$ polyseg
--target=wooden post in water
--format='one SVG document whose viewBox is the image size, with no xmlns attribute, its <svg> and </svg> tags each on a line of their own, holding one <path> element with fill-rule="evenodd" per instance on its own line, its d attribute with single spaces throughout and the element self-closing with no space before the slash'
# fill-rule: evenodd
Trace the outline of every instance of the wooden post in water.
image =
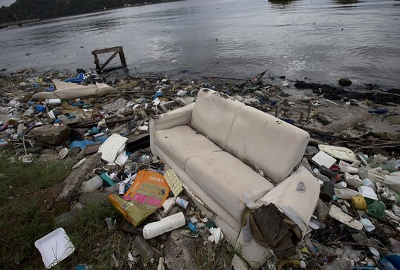
<svg viewBox="0 0 400 270">
<path fill-rule="evenodd" d="M 116 46 L 118 47 L 114 47 L 96 50 L 92 51 L 92 55 L 94 56 L 94 64 L 95 62 L 97 72 L 101 73 L 107 70 L 105 70 L 104 69 L 116 55 L 119 54 L 120 59 L 121 63 L 121 66 L 107 69 L 110 70 L 116 69 L 120 68 L 128 66 L 127 65 L 125 57 L 122 46 Z M 98 58 L 98 54 L 110 53 L 113 52 L 113 54 L 101 65 L 99 60 Z"/>
</svg>

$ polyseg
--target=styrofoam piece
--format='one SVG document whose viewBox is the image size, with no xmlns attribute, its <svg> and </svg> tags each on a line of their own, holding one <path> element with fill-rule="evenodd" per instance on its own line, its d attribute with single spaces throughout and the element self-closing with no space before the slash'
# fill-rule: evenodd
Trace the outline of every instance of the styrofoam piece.
<svg viewBox="0 0 400 270">
<path fill-rule="evenodd" d="M 151 223 L 145 225 L 143 229 L 143 237 L 146 239 L 150 239 L 162 234 L 173 230 L 183 226 L 185 225 L 185 218 L 184 213 L 180 212 L 162 219 L 159 221 Z"/>
<path fill-rule="evenodd" d="M 328 168 L 330 168 L 332 165 L 336 163 L 336 159 L 322 151 L 319 151 L 312 159 L 313 162 L 320 166 L 324 166 Z"/>
<path fill-rule="evenodd" d="M 123 152 L 119 155 L 115 161 L 115 163 L 121 166 L 123 166 L 128 159 L 128 156 L 127 156 L 125 151 Z"/>
<path fill-rule="evenodd" d="M 35 242 L 35 246 L 39 251 L 41 253 L 43 262 L 46 268 L 50 268 L 54 266 L 58 263 L 66 258 L 74 252 L 75 248 L 68 236 L 63 228 L 59 228 L 41 238 Z"/>
<path fill-rule="evenodd" d="M 334 205 L 332 205 L 330 209 L 329 214 L 331 217 L 348 226 L 352 228 L 360 231 L 363 229 L 363 225 L 360 221 L 356 220 L 352 217 L 349 215 L 345 213 L 338 207 Z"/>
<path fill-rule="evenodd" d="M 107 162 L 110 163 L 114 163 L 114 162 L 118 155 L 122 153 L 124 151 L 126 142 L 128 139 L 118 134 L 114 133 L 100 146 L 98 152 L 102 153 L 102 159 Z"/>
<path fill-rule="evenodd" d="M 371 187 L 365 186 L 362 186 L 358 187 L 358 190 L 361 195 L 366 198 L 369 198 L 374 200 L 378 200 L 377 194 L 375 192 Z"/>
<path fill-rule="evenodd" d="M 358 160 L 354 152 L 348 148 L 335 146 L 328 145 L 324 145 L 320 144 L 321 145 L 318 145 L 319 150 L 323 151 L 335 158 L 346 161 L 350 162 L 354 162 L 358 161 Z"/>
</svg>

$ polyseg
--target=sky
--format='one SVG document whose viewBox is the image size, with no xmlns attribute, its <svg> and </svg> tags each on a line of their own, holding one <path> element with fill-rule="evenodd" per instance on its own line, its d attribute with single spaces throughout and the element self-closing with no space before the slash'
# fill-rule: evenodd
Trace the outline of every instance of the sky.
<svg viewBox="0 0 400 270">
<path fill-rule="evenodd" d="M 0 0 L 0 7 L 3 6 L 8 6 L 15 2 L 15 0 Z"/>
</svg>

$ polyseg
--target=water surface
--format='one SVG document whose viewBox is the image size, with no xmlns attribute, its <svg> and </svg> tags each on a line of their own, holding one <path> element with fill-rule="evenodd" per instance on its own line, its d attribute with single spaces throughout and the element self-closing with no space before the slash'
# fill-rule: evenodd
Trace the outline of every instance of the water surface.
<svg viewBox="0 0 400 270">
<path fill-rule="evenodd" d="M 260 0 L 188 0 L 161 4 L 126 8 L 98 13 L 56 19 L 22 27 L 0 29 L 0 69 L 4 68 L 11 72 L 26 68 L 34 68 L 38 70 L 89 68 L 94 68 L 92 50 L 115 46 L 123 46 L 131 72 L 148 73 L 158 73 L 171 76 L 182 75 L 192 77 L 207 75 L 238 77 L 251 77 L 269 68 L 271 75 L 285 75 L 292 79 L 309 78 L 313 81 L 335 83 L 339 77 L 348 76 L 357 84 L 372 83 L 398 88 L 400 80 L 400 2 L 392 0 L 366 0 L 362 1 L 328 0 L 299 0 L 276 3 Z"/>
</svg>

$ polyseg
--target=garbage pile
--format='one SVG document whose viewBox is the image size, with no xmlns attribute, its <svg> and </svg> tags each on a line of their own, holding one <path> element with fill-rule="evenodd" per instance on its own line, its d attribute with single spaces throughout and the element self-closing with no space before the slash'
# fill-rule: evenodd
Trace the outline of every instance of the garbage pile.
<svg viewBox="0 0 400 270">
<path fill-rule="evenodd" d="M 331 102 L 315 90 L 293 90 L 292 84 L 283 77 L 263 82 L 264 72 L 247 81 L 208 77 L 202 83 L 186 79 L 174 80 L 149 76 L 140 78 L 128 77 L 113 79 L 78 70 L 78 75 L 68 82 L 50 81 L 54 78 L 63 79 L 68 76 L 34 76 L 30 72 L 13 79 L 2 78 L 3 95 L 0 99 L 0 148 L 14 150 L 22 163 L 45 162 L 69 157 L 76 162 L 71 173 L 64 182 L 64 187 L 56 200 L 72 202 L 72 210 L 56 218 L 60 226 L 74 216 L 90 194 L 97 194 L 102 202 L 111 203 L 126 220 L 122 230 L 134 235 L 134 246 L 136 251 L 128 254 L 129 267 L 137 265 L 140 258 L 150 263 L 158 263 L 158 269 L 175 269 L 169 257 L 162 257 L 156 262 L 153 248 L 148 243 L 148 239 L 178 239 L 177 232 L 184 237 L 203 240 L 206 244 L 221 244 L 224 234 L 209 217 L 196 208 L 177 175 L 150 152 L 149 118 L 194 102 L 199 88 L 211 88 L 308 131 L 312 136 L 302 163 L 319 181 L 321 188 L 320 197 L 306 237 L 297 245 L 297 255 L 286 260 L 269 259 L 265 268 L 366 269 L 400 269 L 400 145 L 398 133 L 400 124 L 396 98 L 387 103 L 375 104 L 373 100 L 339 99 Z M 46 249 L 40 246 L 46 267 L 65 258 L 47 258 Z M 234 269 L 241 269 L 246 264 L 237 255 L 232 262 Z M 115 220 L 107 219 L 106 224 L 110 230 L 115 226 Z M 374 97 L 388 94 L 376 92 Z M 253 166 L 254 170 L 263 175 L 262 171 Z M 100 88 L 108 90 L 97 94 Z"/>
</svg>

